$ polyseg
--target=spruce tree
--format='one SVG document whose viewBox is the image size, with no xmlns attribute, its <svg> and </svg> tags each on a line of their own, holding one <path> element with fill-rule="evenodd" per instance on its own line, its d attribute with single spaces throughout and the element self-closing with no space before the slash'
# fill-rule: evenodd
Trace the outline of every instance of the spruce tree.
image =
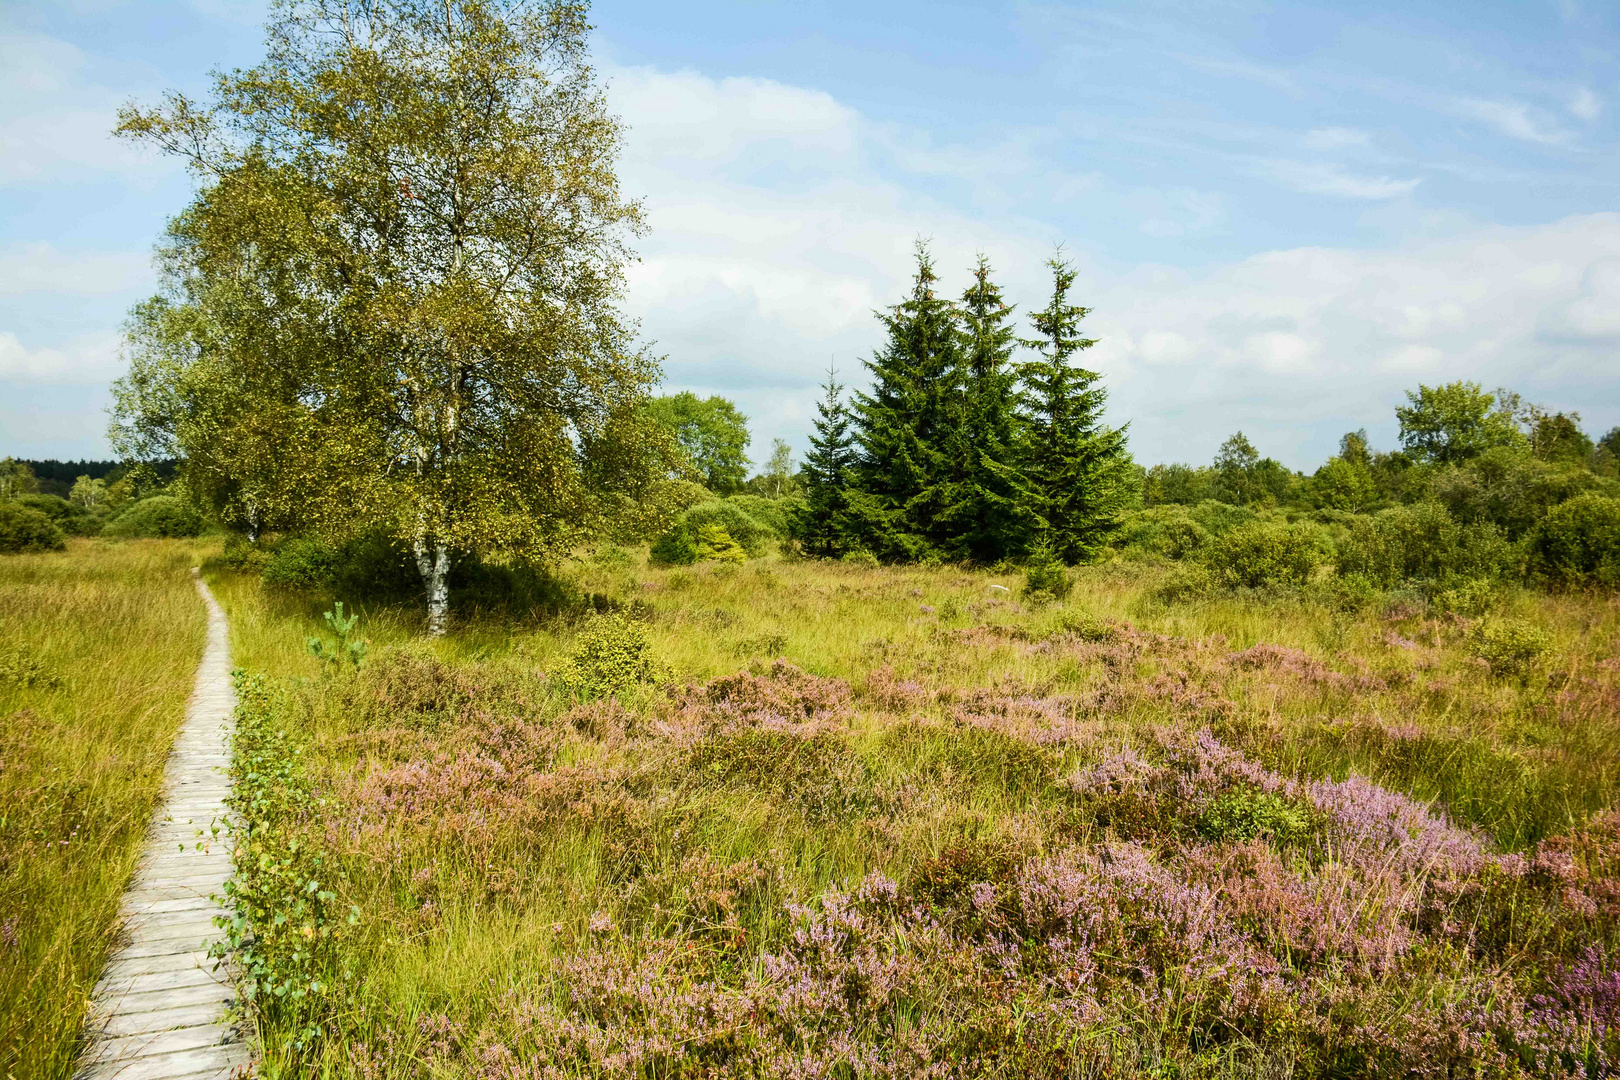
<svg viewBox="0 0 1620 1080">
<path fill-rule="evenodd" d="M 1079 323 L 1090 311 L 1067 300 L 1077 274 L 1070 264 L 1054 256 L 1048 263 L 1053 275 L 1053 291 L 1047 307 L 1031 316 L 1038 338 L 1023 342 L 1041 355 L 1022 366 L 1024 416 L 1027 432 L 1024 460 L 1033 500 L 1032 510 L 1045 522 L 1040 541 L 1069 563 L 1093 559 L 1118 524 L 1118 516 L 1133 495 L 1134 476 L 1125 440 L 1125 428 L 1110 429 L 1101 422 L 1106 396 L 1098 373 L 1076 366 L 1071 360 L 1096 342 L 1082 335 Z"/>
<path fill-rule="evenodd" d="M 937 278 L 925 243 L 916 246 L 917 271 L 910 296 L 879 316 L 888 331 L 888 342 L 865 364 L 874 377 L 871 394 L 856 394 L 854 414 L 861 453 L 850 503 L 861 545 L 888 561 L 919 557 L 941 538 L 941 519 L 949 501 L 948 436 L 960 419 L 958 386 L 960 341 L 954 305 L 934 292 Z"/>
<path fill-rule="evenodd" d="M 795 535 L 808 553 L 823 557 L 837 557 L 846 551 L 850 531 L 848 491 L 851 470 L 856 460 L 850 413 L 842 398 L 844 388 L 836 381 L 836 369 L 829 367 L 810 442 L 811 448 L 803 467 L 805 502 L 796 514 Z"/>
<path fill-rule="evenodd" d="M 962 329 L 962 421 L 951 433 L 949 454 L 954 472 L 948 505 L 942 517 L 946 549 L 984 564 L 1024 553 L 1043 527 L 1019 461 L 1017 375 L 1011 357 L 1019 342 L 1010 321 L 1014 311 L 992 279 L 989 260 L 981 254 L 960 305 Z"/>
</svg>

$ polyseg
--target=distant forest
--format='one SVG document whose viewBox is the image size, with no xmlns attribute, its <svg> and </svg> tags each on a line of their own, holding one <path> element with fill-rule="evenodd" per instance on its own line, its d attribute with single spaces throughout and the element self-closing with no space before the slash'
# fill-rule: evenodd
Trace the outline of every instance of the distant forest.
<svg viewBox="0 0 1620 1080">
<path fill-rule="evenodd" d="M 37 483 L 39 493 L 67 498 L 77 478 L 82 476 L 104 480 L 110 484 L 122 477 L 129 467 L 126 463 L 114 460 L 81 460 L 63 461 L 54 459 L 36 460 L 17 459 L 19 463 L 29 467 Z M 170 459 L 148 463 L 164 484 L 173 480 L 178 466 L 177 460 Z"/>
</svg>

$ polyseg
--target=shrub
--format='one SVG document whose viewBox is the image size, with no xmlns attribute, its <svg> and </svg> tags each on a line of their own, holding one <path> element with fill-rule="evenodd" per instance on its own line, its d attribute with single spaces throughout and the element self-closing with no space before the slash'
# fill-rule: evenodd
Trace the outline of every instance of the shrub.
<svg viewBox="0 0 1620 1080">
<path fill-rule="evenodd" d="M 1436 614 L 1456 614 L 1472 617 L 1479 617 L 1494 609 L 1500 600 L 1496 584 L 1490 580 L 1477 579 L 1460 583 L 1454 587 L 1439 591 L 1431 599 L 1431 606 Z"/>
<path fill-rule="evenodd" d="M 1219 535 L 1236 528 L 1257 522 L 1259 515 L 1249 507 L 1239 506 L 1212 499 L 1206 499 L 1191 507 L 1188 513 L 1191 519 L 1211 535 Z"/>
<path fill-rule="evenodd" d="M 1614 496 L 1614 481 L 1600 479 L 1585 468 L 1570 462 L 1545 462 L 1521 450 L 1498 447 L 1463 465 L 1439 470 L 1428 483 L 1431 497 L 1445 505 L 1453 518 L 1466 524 L 1488 521 L 1514 540 L 1532 531 L 1550 509 L 1585 493 Z"/>
<path fill-rule="evenodd" d="M 1072 581 L 1065 565 L 1049 548 L 1042 546 L 1031 555 L 1025 569 L 1025 582 L 1023 593 L 1031 598 L 1037 594 L 1044 594 L 1043 599 L 1067 597 L 1072 588 Z"/>
<path fill-rule="evenodd" d="M 571 656 L 552 678 L 567 692 L 583 698 L 609 696 L 640 683 L 657 683 L 663 681 L 665 674 L 662 666 L 654 658 L 644 625 L 621 612 L 597 617 L 586 625 Z"/>
<path fill-rule="evenodd" d="M 766 529 L 777 539 L 789 536 L 791 519 L 803 500 L 792 497 L 772 498 L 750 494 L 739 494 L 729 497 L 726 501 L 744 511 L 747 515 Z"/>
<path fill-rule="evenodd" d="M 102 522 L 61 497 L 47 494 L 27 494 L 18 497 L 16 501 L 21 505 L 42 512 L 67 535 L 82 536 L 95 535 L 101 531 Z"/>
<path fill-rule="evenodd" d="M 105 527 L 104 535 L 129 538 L 166 538 L 196 536 L 203 530 L 204 521 L 197 511 L 175 496 L 159 495 L 146 498 L 133 504 Z"/>
<path fill-rule="evenodd" d="M 698 558 L 697 541 L 693 533 L 675 526 L 662 535 L 652 544 L 649 554 L 649 562 L 655 566 L 666 566 L 689 565 L 696 562 Z"/>
<path fill-rule="evenodd" d="M 25 642 L 8 645 L 0 645 L 0 686 L 10 685 L 27 688 L 37 686 L 51 688 L 61 686 L 64 681 L 59 672 L 40 659 L 34 649 Z"/>
<path fill-rule="evenodd" d="M 1209 542 L 1213 531 L 1223 531 L 1230 526 L 1229 515 L 1224 511 L 1236 511 L 1246 522 L 1255 519 L 1252 511 L 1211 503 L 1221 509 L 1211 512 L 1179 505 L 1164 505 L 1128 512 L 1122 516 L 1120 529 L 1116 532 L 1113 542 L 1116 548 L 1129 555 L 1160 556 L 1180 560 L 1196 554 Z M 1217 524 L 1215 530 L 1208 527 L 1200 520 L 1200 516 Z"/>
<path fill-rule="evenodd" d="M 227 537 L 219 563 L 226 569 L 241 573 L 262 574 L 268 563 L 271 553 L 267 547 L 261 544 L 250 543 L 244 536 L 233 534 Z"/>
<path fill-rule="evenodd" d="M 1176 569 L 1151 591 L 1150 597 L 1164 603 L 1184 603 L 1204 597 L 1213 591 L 1217 584 L 1214 576 L 1207 567 L 1199 563 L 1190 563 Z"/>
<path fill-rule="evenodd" d="M 1183 559 L 1196 554 L 1201 551 L 1210 539 L 1209 533 L 1193 519 L 1182 519 L 1167 522 L 1161 534 L 1161 543 L 1165 554 L 1174 559 Z"/>
<path fill-rule="evenodd" d="M 1529 542 L 1529 561 L 1531 570 L 1551 584 L 1564 587 L 1598 586 L 1605 588 L 1620 588 L 1620 500 L 1586 493 L 1550 509 L 1535 527 Z"/>
<path fill-rule="evenodd" d="M 656 565 L 689 565 L 699 559 L 699 533 L 706 526 L 718 527 L 742 548 L 746 557 L 756 557 L 764 553 L 766 544 L 772 535 L 771 531 L 733 502 L 715 500 L 693 506 L 682 512 L 673 526 L 654 542 L 651 552 L 651 561 Z"/>
<path fill-rule="evenodd" d="M 1470 632 L 1469 643 L 1471 654 L 1488 663 L 1494 675 L 1526 677 L 1539 667 L 1552 644 L 1550 634 L 1534 625 L 1520 619 L 1502 619 L 1478 623 Z"/>
<path fill-rule="evenodd" d="M 696 555 L 698 561 L 717 561 L 725 563 L 740 563 L 746 561 L 748 555 L 723 527 L 711 523 L 698 528 L 696 538 Z"/>
<path fill-rule="evenodd" d="M 1443 506 L 1433 502 L 1391 508 L 1376 515 L 1355 520 L 1335 556 L 1339 574 L 1359 574 L 1385 587 L 1415 581 L 1442 584 L 1479 579 L 1495 579 L 1510 574 L 1516 561 L 1515 548 L 1504 539 L 1494 525 L 1483 523 L 1466 526 L 1454 520 Z"/>
<path fill-rule="evenodd" d="M 879 565 L 879 561 L 875 555 L 869 551 L 862 548 L 857 548 L 845 553 L 839 561 L 849 565 L 865 567 L 875 567 Z"/>
<path fill-rule="evenodd" d="M 1265 836 L 1286 843 L 1304 838 L 1309 832 L 1309 817 L 1305 810 L 1284 800 L 1275 794 L 1245 787 L 1220 794 L 1203 808 L 1197 820 L 1197 831 L 1207 839 L 1248 841 Z"/>
<path fill-rule="evenodd" d="M 329 585 L 335 576 L 338 566 L 338 555 L 328 544 L 316 538 L 292 537 L 280 542 L 264 564 L 263 579 L 267 584 L 288 588 L 313 589 Z"/>
<path fill-rule="evenodd" d="M 66 545 L 62 531 L 44 514 L 35 509 L 9 501 L 0 503 L 0 553 L 12 554 L 62 550 Z"/>
<path fill-rule="evenodd" d="M 1325 559 L 1315 530 L 1309 526 L 1256 523 L 1236 528 L 1214 539 L 1204 555 L 1217 582 L 1225 586 L 1255 588 L 1273 585 L 1302 585 L 1308 582 Z"/>
</svg>

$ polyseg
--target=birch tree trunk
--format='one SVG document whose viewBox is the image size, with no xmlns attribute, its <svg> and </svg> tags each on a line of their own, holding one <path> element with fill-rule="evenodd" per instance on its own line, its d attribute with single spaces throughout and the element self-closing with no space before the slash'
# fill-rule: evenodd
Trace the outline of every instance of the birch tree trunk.
<svg viewBox="0 0 1620 1080">
<path fill-rule="evenodd" d="M 427 605 L 427 634 L 432 637 L 443 636 L 446 632 L 449 607 L 448 586 L 448 573 L 451 562 L 447 546 L 442 543 L 431 543 L 424 537 L 419 537 L 413 545 L 413 550 L 426 591 Z"/>
</svg>

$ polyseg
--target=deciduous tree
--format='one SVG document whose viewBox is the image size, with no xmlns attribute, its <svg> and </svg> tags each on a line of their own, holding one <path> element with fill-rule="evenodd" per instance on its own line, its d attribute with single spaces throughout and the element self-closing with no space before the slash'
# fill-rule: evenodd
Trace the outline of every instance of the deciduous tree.
<svg viewBox="0 0 1620 1080">
<path fill-rule="evenodd" d="M 746 418 L 730 400 L 717 396 L 701 399 L 690 391 L 654 398 L 648 404 L 648 413 L 672 434 L 696 474 L 710 490 L 723 496 L 743 489 L 749 465 L 746 449 L 751 440 Z"/>
<path fill-rule="evenodd" d="M 1460 381 L 1435 387 L 1420 385 L 1418 391 L 1407 391 L 1408 405 L 1396 408 L 1402 446 L 1420 460 L 1443 464 L 1457 464 L 1494 447 L 1523 445 L 1525 441 L 1510 412 L 1495 408 L 1498 397 L 1482 390 L 1477 383 Z"/>
<path fill-rule="evenodd" d="M 125 109 L 119 131 L 189 159 L 203 182 L 195 201 L 171 228 L 165 310 L 137 314 L 132 372 L 121 388 L 120 434 L 135 444 L 168 438 L 187 461 L 188 481 L 247 520 L 259 506 L 327 535 L 387 528 L 413 550 L 427 591 L 429 632 L 445 630 L 450 563 L 464 554 L 556 552 L 601 526 L 650 480 L 647 449 L 659 440 L 641 407 L 658 371 L 619 311 L 628 241 L 642 226 L 639 206 L 622 198 L 614 172 L 621 134 L 589 67 L 585 7 L 560 0 L 291 0 L 275 11 L 263 64 L 217 77 L 211 103 L 171 95 L 161 109 Z"/>
</svg>

